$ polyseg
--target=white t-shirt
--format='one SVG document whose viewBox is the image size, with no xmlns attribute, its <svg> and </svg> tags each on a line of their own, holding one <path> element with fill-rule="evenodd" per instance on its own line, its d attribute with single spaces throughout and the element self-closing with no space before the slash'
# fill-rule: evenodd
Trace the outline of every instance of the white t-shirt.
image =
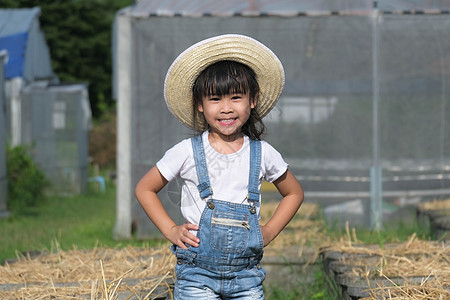
<svg viewBox="0 0 450 300">
<path fill-rule="evenodd" d="M 222 154 L 217 152 L 210 146 L 208 136 L 208 131 L 205 131 L 202 135 L 210 183 L 213 191 L 212 199 L 248 204 L 246 198 L 248 191 L 249 172 L 250 164 L 250 145 L 248 136 L 244 136 L 244 143 L 240 150 L 231 154 Z M 158 169 L 167 181 L 172 181 L 179 176 L 183 181 L 181 193 L 181 212 L 187 222 L 194 224 L 199 225 L 201 215 L 205 206 L 205 200 L 201 199 L 197 187 L 198 181 L 193 154 L 192 144 L 190 139 L 185 139 L 168 150 L 162 158 L 156 165 Z M 261 165 L 259 177 L 259 188 L 263 179 L 269 182 L 273 182 L 286 172 L 288 165 L 283 159 L 280 153 L 265 141 L 261 141 Z M 259 204 L 257 211 L 259 216 Z"/>
</svg>

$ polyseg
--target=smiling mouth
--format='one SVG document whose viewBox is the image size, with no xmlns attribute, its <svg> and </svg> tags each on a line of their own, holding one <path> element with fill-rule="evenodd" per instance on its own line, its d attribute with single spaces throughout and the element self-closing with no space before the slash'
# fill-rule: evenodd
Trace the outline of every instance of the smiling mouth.
<svg viewBox="0 0 450 300">
<path fill-rule="evenodd" d="M 220 121 L 218 122 L 224 125 L 230 125 L 234 124 L 237 120 L 237 118 L 234 118 L 230 119 L 221 119 L 217 120 Z"/>
</svg>

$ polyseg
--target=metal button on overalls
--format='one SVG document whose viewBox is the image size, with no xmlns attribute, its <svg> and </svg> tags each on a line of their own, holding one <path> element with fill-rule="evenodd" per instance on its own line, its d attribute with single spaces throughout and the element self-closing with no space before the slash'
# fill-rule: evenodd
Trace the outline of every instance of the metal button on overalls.
<svg viewBox="0 0 450 300">
<path fill-rule="evenodd" d="M 208 200 L 207 205 L 209 209 L 214 209 L 215 207 L 214 203 L 210 201 L 209 202 Z"/>
</svg>

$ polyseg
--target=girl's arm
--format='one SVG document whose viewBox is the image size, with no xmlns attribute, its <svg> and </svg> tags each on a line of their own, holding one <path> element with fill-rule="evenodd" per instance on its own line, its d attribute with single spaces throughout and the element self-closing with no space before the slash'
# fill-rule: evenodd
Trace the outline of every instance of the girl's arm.
<svg viewBox="0 0 450 300">
<path fill-rule="evenodd" d="M 135 189 L 135 194 L 139 202 L 149 218 L 166 238 L 173 244 L 185 249 L 187 248 L 185 244 L 198 247 L 199 239 L 188 230 L 198 230 L 198 226 L 193 224 L 185 224 L 177 226 L 167 213 L 162 204 L 157 194 L 168 182 L 161 174 L 156 166 L 155 166 L 145 174 L 138 183 Z"/>
<path fill-rule="evenodd" d="M 267 223 L 261 227 L 264 242 L 264 246 L 266 246 L 275 238 L 294 216 L 302 203 L 304 198 L 303 190 L 300 184 L 292 173 L 288 169 L 281 177 L 274 181 L 275 186 L 283 197 L 281 201 L 273 215 Z"/>
</svg>

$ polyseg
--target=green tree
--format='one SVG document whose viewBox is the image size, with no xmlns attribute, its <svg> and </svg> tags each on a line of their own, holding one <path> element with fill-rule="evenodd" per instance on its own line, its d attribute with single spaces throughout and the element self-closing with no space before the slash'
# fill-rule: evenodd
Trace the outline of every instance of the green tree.
<svg viewBox="0 0 450 300">
<path fill-rule="evenodd" d="M 133 4 L 135 0 L 74 0 L 70 1 L 64 0 L 0 0 L 0 8 L 22 8 L 39 6 L 41 10 L 40 23 L 50 49 L 53 69 L 63 83 L 87 82 L 89 86 L 89 97 L 94 118 L 98 118 L 106 110 L 113 106 L 114 102 L 112 98 L 112 62 L 111 49 L 112 25 L 116 12 L 122 8 Z"/>
</svg>

